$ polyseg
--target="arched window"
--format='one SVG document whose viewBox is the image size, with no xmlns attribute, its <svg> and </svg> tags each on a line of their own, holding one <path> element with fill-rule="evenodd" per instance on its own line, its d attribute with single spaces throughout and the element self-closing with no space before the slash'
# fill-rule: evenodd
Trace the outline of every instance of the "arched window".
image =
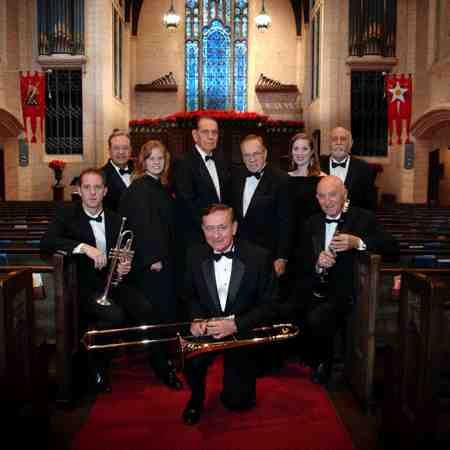
<svg viewBox="0 0 450 450">
<path fill-rule="evenodd" d="M 185 60 L 186 110 L 207 109 L 233 109 L 244 112 L 247 108 L 247 47 L 248 25 L 248 0 L 186 0 L 185 45 Z"/>
</svg>

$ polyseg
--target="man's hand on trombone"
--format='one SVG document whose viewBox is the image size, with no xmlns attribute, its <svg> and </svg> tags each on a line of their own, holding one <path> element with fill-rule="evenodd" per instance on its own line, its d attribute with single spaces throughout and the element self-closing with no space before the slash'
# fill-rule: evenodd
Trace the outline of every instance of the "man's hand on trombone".
<svg viewBox="0 0 450 450">
<path fill-rule="evenodd" d="M 213 337 L 215 339 L 221 339 L 232 335 L 236 333 L 237 329 L 234 317 L 230 318 L 225 318 L 221 319 L 219 318 L 211 320 L 196 320 L 191 323 L 191 332 L 193 336 L 204 336 L 204 335 Z"/>
</svg>

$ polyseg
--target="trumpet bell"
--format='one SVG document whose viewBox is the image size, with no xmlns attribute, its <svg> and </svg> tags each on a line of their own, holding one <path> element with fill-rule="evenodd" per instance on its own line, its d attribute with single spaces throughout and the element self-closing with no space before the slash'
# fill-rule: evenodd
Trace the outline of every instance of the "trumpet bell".
<svg viewBox="0 0 450 450">
<path fill-rule="evenodd" d="M 95 301 L 98 304 L 102 306 L 111 306 L 113 301 L 104 295 L 101 296 L 96 298 Z"/>
</svg>

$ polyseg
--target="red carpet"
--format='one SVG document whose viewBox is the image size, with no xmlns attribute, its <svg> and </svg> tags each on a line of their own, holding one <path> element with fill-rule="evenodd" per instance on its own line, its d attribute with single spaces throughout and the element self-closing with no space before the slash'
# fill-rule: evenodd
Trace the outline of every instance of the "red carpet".
<svg viewBox="0 0 450 450">
<path fill-rule="evenodd" d="M 257 379 L 257 405 L 253 410 L 244 412 L 228 412 L 218 399 L 221 387 L 221 358 L 217 358 L 209 371 L 207 400 L 200 423 L 192 427 L 182 424 L 181 413 L 189 397 L 189 390 L 186 386 L 182 391 L 175 392 L 156 382 L 149 368 L 141 365 L 115 369 L 112 394 L 99 396 L 91 411 L 87 421 L 74 441 L 73 449 L 80 450 L 250 450 L 354 450 L 350 437 L 336 413 L 323 388 L 312 384 L 308 378 L 308 372 L 296 365 L 290 365 L 276 375 Z"/>
</svg>

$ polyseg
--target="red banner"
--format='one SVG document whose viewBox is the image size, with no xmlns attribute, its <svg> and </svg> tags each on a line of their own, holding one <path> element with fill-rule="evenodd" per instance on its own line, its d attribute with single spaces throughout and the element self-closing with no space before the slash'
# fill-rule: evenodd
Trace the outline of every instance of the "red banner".
<svg viewBox="0 0 450 450">
<path fill-rule="evenodd" d="M 403 127 L 402 128 L 403 121 L 405 121 L 407 137 L 405 143 L 410 143 L 410 131 L 412 104 L 412 80 L 411 75 L 401 74 L 388 74 L 385 78 L 385 92 L 387 100 L 387 112 L 389 140 L 389 145 L 392 145 L 392 138 L 394 130 L 395 129 L 398 144 L 401 144 L 401 140 Z"/>
<path fill-rule="evenodd" d="M 37 120 L 40 119 L 40 131 L 41 141 L 44 142 L 45 98 L 45 74 L 41 72 L 20 72 L 20 85 L 22 106 L 24 127 L 26 128 L 27 141 L 33 143 L 37 142 L 36 136 Z M 31 133 L 31 140 L 29 139 Z"/>
</svg>

